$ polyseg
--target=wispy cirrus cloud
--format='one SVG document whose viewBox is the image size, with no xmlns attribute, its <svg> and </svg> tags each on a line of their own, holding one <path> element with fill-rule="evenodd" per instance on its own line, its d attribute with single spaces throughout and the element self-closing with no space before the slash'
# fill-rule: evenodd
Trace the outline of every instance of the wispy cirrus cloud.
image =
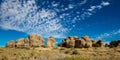
<svg viewBox="0 0 120 60">
<path fill-rule="evenodd" d="M 36 0 L 5 0 L 3 1 L 2 2 L 0 6 L 1 10 L 0 8 L 0 27 L 2 27 L 4 29 L 11 30 L 15 30 L 24 32 L 28 34 L 34 33 L 37 34 L 41 35 L 45 37 L 47 37 L 51 35 L 55 36 L 56 37 L 65 37 L 67 32 L 72 29 L 72 28 L 76 26 L 75 25 L 76 21 L 80 21 L 86 19 L 88 17 L 89 17 L 95 13 L 93 12 L 98 12 L 95 10 L 98 10 L 104 7 L 109 5 L 110 4 L 109 2 L 105 2 L 103 1 L 98 5 L 93 5 L 83 11 L 81 8 L 81 10 L 77 10 L 77 8 L 82 6 L 83 5 L 87 4 L 88 0 L 84 0 L 80 1 L 74 3 L 74 2 L 67 4 L 66 2 L 66 4 L 59 2 L 54 1 L 56 0 L 50 1 L 45 1 L 39 2 L 39 5 L 37 5 Z M 65 1 L 67 0 L 63 0 Z"/>
<path fill-rule="evenodd" d="M 118 30 L 107 33 L 101 34 L 97 37 L 94 39 L 102 39 L 113 36 L 119 34 L 120 34 L 120 29 L 118 29 Z"/>
<path fill-rule="evenodd" d="M 41 8 L 41 10 L 39 10 L 37 5 L 36 4 L 35 0 L 33 0 L 23 1 L 23 2 L 19 0 L 6 0 L 4 1 L 3 1 L 0 7 L 1 8 L 0 11 L 0 20 L 1 18 L 0 27 L 1 27 L 5 29 L 6 29 L 10 30 L 8 29 L 15 30 L 25 32 L 29 34 L 33 33 L 43 35 L 45 37 L 47 37 L 51 35 L 55 35 L 57 34 L 56 38 L 57 37 L 59 37 L 63 36 L 62 34 L 65 33 L 67 29 L 62 26 L 59 22 L 60 20 L 59 18 L 55 18 L 57 15 L 58 14 L 54 11 L 50 9 Z M 54 6 L 56 6 L 55 3 Z M 58 33 L 62 33 L 60 34 Z"/>
<path fill-rule="evenodd" d="M 95 13 L 96 13 L 96 10 L 99 10 L 104 7 L 110 5 L 110 4 L 111 3 L 107 2 L 102 1 L 99 5 L 93 5 L 89 7 L 91 8 L 89 8 L 84 12 L 83 13 L 82 15 L 81 13 L 81 19 L 83 20 L 88 17 L 89 17 Z"/>
</svg>

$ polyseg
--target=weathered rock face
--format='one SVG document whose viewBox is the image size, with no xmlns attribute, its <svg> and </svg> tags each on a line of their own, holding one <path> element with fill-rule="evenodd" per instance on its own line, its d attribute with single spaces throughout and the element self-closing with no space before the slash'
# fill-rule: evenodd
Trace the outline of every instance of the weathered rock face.
<svg viewBox="0 0 120 60">
<path fill-rule="evenodd" d="M 70 35 L 67 39 L 66 37 L 64 44 L 67 44 L 65 45 L 67 48 L 71 48 L 75 46 L 75 38 L 71 36 Z"/>
<path fill-rule="evenodd" d="M 63 40 L 63 42 L 61 44 L 62 47 L 65 47 L 69 48 L 73 47 L 78 48 L 91 47 L 93 47 L 91 46 L 97 42 L 92 42 L 92 40 L 87 36 L 80 37 L 82 38 L 80 40 L 79 38 L 75 36 L 75 37 L 70 36 L 70 37 L 67 38 Z"/>
<path fill-rule="evenodd" d="M 88 37 L 90 36 L 82 36 L 84 37 L 80 37 L 87 42 L 88 40 L 88 42 L 92 40 Z"/>
<path fill-rule="evenodd" d="M 30 42 L 29 44 L 29 40 L 30 39 L 26 38 L 24 40 L 24 46 L 29 46 Z"/>
<path fill-rule="evenodd" d="M 15 47 L 23 47 L 25 43 L 24 44 L 25 38 L 21 38 L 17 40 L 15 44 Z"/>
<path fill-rule="evenodd" d="M 99 40 L 95 43 L 99 45 L 99 47 L 103 47 L 104 45 L 103 41 L 101 40 Z"/>
<path fill-rule="evenodd" d="M 96 41 L 92 40 L 91 39 L 92 43 L 92 47 L 94 47 L 96 43 Z"/>
<path fill-rule="evenodd" d="M 75 48 L 81 48 L 82 47 L 81 44 L 81 40 L 75 40 Z"/>
<path fill-rule="evenodd" d="M 41 36 L 39 36 L 35 34 L 31 34 L 27 37 L 29 38 L 21 38 L 17 40 L 16 40 L 15 44 L 14 41 L 11 41 L 6 44 L 6 47 L 13 47 L 11 46 L 20 47 L 28 47 L 26 46 L 35 47 L 43 47 L 44 45 L 44 41 Z"/>
<path fill-rule="evenodd" d="M 83 36 L 82 39 L 85 40 L 86 44 L 85 43 L 85 47 L 92 47 L 92 42 L 90 38 L 88 37 L 90 36 Z"/>
<path fill-rule="evenodd" d="M 89 36 L 84 36 L 80 38 L 79 38 L 76 36 L 70 36 L 68 37 L 62 41 L 63 42 L 59 44 L 59 46 L 69 48 L 81 48 L 96 47 L 103 47 L 104 45 L 103 41 L 101 40 L 97 41 L 97 42 L 93 40 L 90 39 Z M 14 42 L 13 40 L 7 43 L 6 46 L 7 47 L 15 47 L 13 46 L 18 47 L 28 47 L 26 46 L 33 47 L 44 47 L 44 41 L 42 37 L 35 34 L 31 34 L 27 37 L 29 38 L 21 38 L 15 41 L 17 42 Z M 46 42 L 46 47 L 55 47 L 56 42 L 53 36 L 50 36 L 48 40 Z M 118 43 L 117 45 L 119 45 Z"/>
<path fill-rule="evenodd" d="M 46 43 L 46 47 L 55 47 L 56 42 L 53 36 L 50 36 Z"/>
<path fill-rule="evenodd" d="M 44 41 L 41 36 L 39 36 L 35 34 L 30 34 L 28 38 L 29 40 L 29 45 L 33 47 L 40 47 L 44 46 Z"/>
<path fill-rule="evenodd" d="M 14 40 L 9 41 L 11 42 L 7 42 L 6 47 L 15 47 L 15 43 Z"/>
</svg>

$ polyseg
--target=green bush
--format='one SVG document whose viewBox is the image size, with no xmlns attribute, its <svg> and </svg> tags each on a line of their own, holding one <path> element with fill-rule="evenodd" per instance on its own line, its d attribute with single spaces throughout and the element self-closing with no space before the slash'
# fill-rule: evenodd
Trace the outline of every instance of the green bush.
<svg viewBox="0 0 120 60">
<path fill-rule="evenodd" d="M 98 44 L 94 44 L 94 47 L 100 47 L 100 45 Z"/>
<path fill-rule="evenodd" d="M 65 60 L 89 60 L 91 59 L 81 57 L 79 56 L 72 56 L 70 57 L 66 57 Z"/>
<path fill-rule="evenodd" d="M 72 54 L 76 55 L 80 53 L 76 50 L 73 50 Z"/>
<path fill-rule="evenodd" d="M 3 56 L 1 60 L 7 60 L 9 59 L 5 56 Z"/>
<path fill-rule="evenodd" d="M 28 46 L 25 47 L 24 46 L 18 47 L 17 48 L 21 49 L 25 49 L 30 50 L 30 47 Z"/>
</svg>

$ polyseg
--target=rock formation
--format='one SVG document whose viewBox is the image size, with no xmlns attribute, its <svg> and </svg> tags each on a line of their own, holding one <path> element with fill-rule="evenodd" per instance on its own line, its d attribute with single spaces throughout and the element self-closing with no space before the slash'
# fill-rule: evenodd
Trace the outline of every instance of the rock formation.
<svg viewBox="0 0 120 60">
<path fill-rule="evenodd" d="M 92 42 L 92 47 L 94 47 L 96 43 L 96 41 L 95 40 L 91 40 Z"/>
<path fill-rule="evenodd" d="M 55 47 L 56 42 L 53 36 L 50 36 L 46 43 L 46 47 Z"/>
<path fill-rule="evenodd" d="M 70 36 L 68 37 L 62 41 L 59 45 L 60 47 L 73 48 L 81 48 L 96 47 L 103 47 L 104 45 L 103 41 L 101 40 L 96 41 L 98 42 L 95 41 L 90 39 L 89 36 L 84 36 L 80 38 L 79 38 L 76 36 Z M 14 42 L 14 40 L 12 40 L 6 44 L 6 47 L 29 47 L 27 46 L 32 47 L 44 47 L 44 41 L 42 37 L 35 34 L 31 34 L 27 37 L 29 38 L 21 38 L 15 41 L 17 42 Z M 50 36 L 46 42 L 46 47 L 55 47 L 56 42 L 54 37 L 52 36 Z M 119 43 L 113 42 L 111 42 L 111 45 L 115 45 L 116 46 L 115 44 L 120 45 L 120 41 L 116 41 Z"/>
<path fill-rule="evenodd" d="M 93 47 L 97 44 L 99 44 L 101 48 L 103 46 L 103 42 L 102 41 L 98 41 L 96 44 L 96 41 L 90 39 L 89 36 L 84 36 L 79 39 L 78 37 L 73 37 L 71 36 L 67 38 L 62 41 L 63 42 L 59 44 L 59 46 L 69 48 L 73 48 L 71 47 L 78 48 L 84 48 Z"/>
<path fill-rule="evenodd" d="M 29 40 L 29 45 L 33 47 L 40 47 L 44 46 L 44 41 L 41 36 L 39 36 L 35 34 L 30 34 L 28 38 Z"/>
<path fill-rule="evenodd" d="M 44 45 L 44 41 L 41 36 L 39 36 L 35 34 L 31 34 L 27 37 L 29 38 L 21 38 L 17 40 L 16 40 L 15 44 L 13 40 L 7 43 L 6 46 L 7 47 L 14 47 L 12 46 L 19 47 L 28 47 L 26 46 L 35 47 L 43 47 Z"/>
<path fill-rule="evenodd" d="M 21 38 L 17 40 L 15 44 L 15 47 L 23 47 L 24 46 L 24 42 L 25 38 Z"/>
<path fill-rule="evenodd" d="M 15 44 L 14 40 L 9 41 L 11 42 L 7 42 L 6 47 L 14 47 L 15 45 Z"/>
<path fill-rule="evenodd" d="M 99 47 L 103 47 L 104 45 L 103 41 L 102 40 L 98 40 L 96 43 Z"/>
</svg>

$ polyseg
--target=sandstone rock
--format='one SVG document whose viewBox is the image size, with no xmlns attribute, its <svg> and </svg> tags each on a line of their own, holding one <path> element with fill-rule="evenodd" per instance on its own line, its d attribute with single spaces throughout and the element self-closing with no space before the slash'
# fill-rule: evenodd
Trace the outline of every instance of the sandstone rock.
<svg viewBox="0 0 120 60">
<path fill-rule="evenodd" d="M 78 36 L 74 36 L 74 40 L 79 40 Z"/>
<path fill-rule="evenodd" d="M 104 45 L 103 41 L 101 40 L 99 40 L 95 43 L 99 45 L 99 47 L 103 47 Z"/>
<path fill-rule="evenodd" d="M 46 43 L 46 47 L 55 47 L 56 42 L 53 36 L 50 36 Z"/>
<path fill-rule="evenodd" d="M 44 41 L 41 36 L 39 36 L 35 34 L 30 34 L 28 37 L 29 41 L 29 45 L 32 47 L 40 47 L 44 46 Z"/>
<path fill-rule="evenodd" d="M 24 40 L 25 42 L 25 38 L 21 38 L 17 40 L 16 39 L 15 47 L 24 47 L 25 43 Z"/>
<path fill-rule="evenodd" d="M 69 47 L 74 47 L 75 45 L 75 40 L 73 39 L 72 38 L 69 42 Z"/>
<path fill-rule="evenodd" d="M 82 47 L 81 42 L 81 40 L 75 40 L 75 48 L 81 48 Z"/>
<path fill-rule="evenodd" d="M 9 41 L 11 42 L 7 42 L 6 47 L 14 47 L 15 45 L 15 44 L 14 40 Z"/>
<path fill-rule="evenodd" d="M 87 43 L 87 41 L 91 41 L 92 40 L 88 37 L 90 36 L 84 36 L 80 38 L 84 39 Z"/>
<path fill-rule="evenodd" d="M 92 42 L 90 38 L 88 37 L 90 36 L 83 36 L 82 39 L 85 40 L 86 44 L 85 43 L 85 47 L 92 47 Z"/>
<path fill-rule="evenodd" d="M 66 37 L 66 41 L 64 42 L 66 42 L 66 46 L 67 48 L 71 48 L 75 47 L 75 41 L 74 37 L 70 36 L 67 38 Z"/>
<path fill-rule="evenodd" d="M 86 48 L 91 47 L 92 47 L 92 42 L 86 42 L 85 47 L 88 47 Z"/>
<path fill-rule="evenodd" d="M 96 43 L 96 41 L 95 40 L 91 40 L 92 42 L 92 47 L 94 47 Z"/>
<path fill-rule="evenodd" d="M 86 41 L 82 39 L 81 40 L 81 44 L 82 48 L 86 45 Z"/>
<path fill-rule="evenodd" d="M 25 38 L 24 41 L 24 46 L 29 46 L 29 42 L 30 42 L 28 38 Z"/>
</svg>

